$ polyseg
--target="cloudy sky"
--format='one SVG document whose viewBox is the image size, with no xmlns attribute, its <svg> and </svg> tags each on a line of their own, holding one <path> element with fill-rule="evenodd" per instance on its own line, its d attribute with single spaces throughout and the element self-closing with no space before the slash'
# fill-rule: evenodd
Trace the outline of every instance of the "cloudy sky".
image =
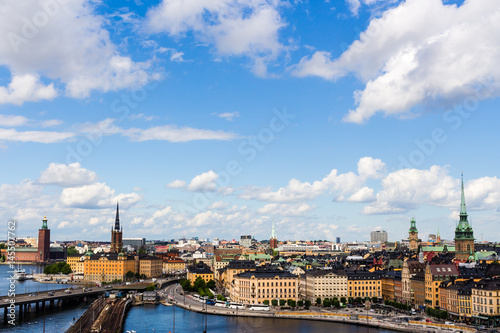
<svg viewBox="0 0 500 333">
<path fill-rule="evenodd" d="M 327 0 L 323 1 L 275 0 L 157 0 L 153 1 L 45 0 L 3 0 L 0 5 L 0 220 L 18 220 L 17 236 L 36 235 L 45 214 L 54 240 L 109 240 L 117 200 L 120 204 L 124 236 L 163 239 L 194 236 L 232 239 L 248 233 L 259 239 L 269 239 L 273 217 L 279 239 L 317 239 L 368 240 L 370 230 L 388 230 L 391 241 L 406 237 L 410 219 L 414 216 L 422 239 L 439 229 L 443 238 L 450 239 L 459 214 L 460 174 L 464 172 L 467 207 L 477 240 L 500 241 L 500 181 L 498 177 L 500 66 L 500 3 L 496 0 Z"/>
</svg>

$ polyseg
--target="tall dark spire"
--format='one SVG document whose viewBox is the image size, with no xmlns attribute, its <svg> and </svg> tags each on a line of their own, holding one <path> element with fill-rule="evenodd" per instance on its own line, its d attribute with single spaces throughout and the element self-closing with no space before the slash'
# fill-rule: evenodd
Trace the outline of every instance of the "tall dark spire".
<svg viewBox="0 0 500 333">
<path fill-rule="evenodd" d="M 117 201 L 116 217 L 115 222 L 115 227 L 114 229 L 118 231 L 120 230 L 120 226 L 119 213 L 119 206 Z"/>
</svg>

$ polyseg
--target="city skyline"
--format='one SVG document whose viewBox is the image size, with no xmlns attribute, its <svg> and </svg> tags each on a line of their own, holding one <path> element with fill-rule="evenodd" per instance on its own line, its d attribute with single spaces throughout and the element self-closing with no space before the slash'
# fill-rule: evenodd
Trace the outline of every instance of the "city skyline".
<svg viewBox="0 0 500 333">
<path fill-rule="evenodd" d="M 17 219 L 19 236 L 35 235 L 43 216 L 47 216 L 52 239 L 108 240 L 119 201 L 124 238 L 172 239 L 191 235 L 232 239 L 244 234 L 268 240 L 274 218 L 278 239 L 321 239 L 351 241 L 369 239 L 371 230 L 387 230 L 390 240 L 407 239 L 410 220 L 414 217 L 422 240 L 439 230 L 442 238 L 452 240 L 460 209 L 460 179 L 463 171 L 467 210 L 476 240 L 499 241 L 500 193 L 496 153 L 500 76 L 496 65 L 500 48 L 500 5 L 494 1 L 447 1 L 435 0 L 381 1 L 353 0 L 310 3 L 260 0 L 256 1 L 224 0 L 206 3 L 165 0 L 146 5 L 138 1 L 100 3 L 83 0 L 69 2 L 60 0 L 43 2 L 33 1 L 5 1 L 0 8 L 8 17 L 0 23 L 0 68 L 0 220 Z"/>
</svg>

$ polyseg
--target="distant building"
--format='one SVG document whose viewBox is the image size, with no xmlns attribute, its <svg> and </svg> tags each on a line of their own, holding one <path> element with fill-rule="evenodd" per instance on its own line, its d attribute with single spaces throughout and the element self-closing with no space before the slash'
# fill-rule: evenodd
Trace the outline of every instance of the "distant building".
<svg viewBox="0 0 500 333">
<path fill-rule="evenodd" d="M 114 230 L 112 227 L 111 234 L 111 247 L 110 252 L 115 253 L 119 253 L 121 252 L 123 247 L 122 234 L 122 229 L 120 228 L 119 211 L 119 207 L 117 202 L 116 216 Z"/>
<path fill-rule="evenodd" d="M 140 249 L 144 249 L 144 248 L 146 244 L 146 238 L 123 238 L 123 243 L 122 241 L 123 247 L 131 246 L 135 251 L 137 251 Z"/>
<path fill-rule="evenodd" d="M 409 249 L 412 251 L 416 251 L 418 248 L 419 242 L 418 235 L 418 231 L 416 227 L 416 222 L 414 218 L 412 218 L 410 223 L 411 223 L 409 231 Z"/>
<path fill-rule="evenodd" d="M 375 230 L 377 231 L 372 231 L 370 234 L 370 242 L 373 243 L 384 243 L 388 241 L 388 235 L 386 231 L 385 231 Z"/>
<path fill-rule="evenodd" d="M 245 247 L 245 248 L 249 248 L 252 244 L 252 236 L 250 235 L 242 235 L 240 238 L 240 240 L 239 245 Z"/>
<path fill-rule="evenodd" d="M 278 247 L 277 237 L 276 234 L 275 230 L 274 219 L 273 220 L 272 231 L 270 239 L 270 248 L 275 249 Z"/>
<path fill-rule="evenodd" d="M 341 242 L 341 241 L 340 237 L 336 237 L 336 244 L 340 244 Z"/>
</svg>

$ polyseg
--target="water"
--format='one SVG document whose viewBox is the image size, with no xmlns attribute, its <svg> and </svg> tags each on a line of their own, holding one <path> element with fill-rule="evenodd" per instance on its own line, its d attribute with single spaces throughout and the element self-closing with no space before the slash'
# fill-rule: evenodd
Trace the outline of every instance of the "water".
<svg viewBox="0 0 500 333">
<path fill-rule="evenodd" d="M 64 332 L 70 325 L 73 319 L 78 317 L 83 314 L 90 304 L 82 304 L 66 305 L 62 308 L 55 307 L 50 311 L 47 302 L 45 321 L 45 332 Z M 15 327 L 3 322 L 3 309 L 0 309 L 0 332 L 5 332 L 34 333 L 43 332 L 43 313 L 30 313 L 24 318 L 22 323 L 16 322 Z M 16 294 L 67 288 L 73 285 L 68 284 L 46 283 L 39 283 L 32 280 L 26 280 L 24 281 L 16 281 L 16 285 L 15 290 Z M 0 265 L 0 296 L 6 296 L 9 289 L 10 279 L 12 269 L 7 265 Z M 37 265 L 22 265 L 22 268 L 25 269 L 27 274 L 43 272 L 43 266 Z"/>
<path fill-rule="evenodd" d="M 278 332 L 297 333 L 314 333 L 325 332 L 348 333 L 387 333 L 391 331 L 377 329 L 360 326 L 326 322 L 286 319 L 232 317 L 207 315 L 207 332 L 213 332 L 217 333 L 232 332 L 251 333 L 255 332 L 264 333 L 274 333 Z M 152 332 L 163 333 L 174 332 L 173 328 L 174 307 L 159 305 L 157 306 L 145 306 L 133 307 L 129 312 L 124 325 L 124 332 L 126 332 L 134 330 L 139 333 Z M 205 315 L 189 311 L 176 307 L 175 310 L 175 333 L 184 333 L 203 332 L 205 328 Z"/>
</svg>

